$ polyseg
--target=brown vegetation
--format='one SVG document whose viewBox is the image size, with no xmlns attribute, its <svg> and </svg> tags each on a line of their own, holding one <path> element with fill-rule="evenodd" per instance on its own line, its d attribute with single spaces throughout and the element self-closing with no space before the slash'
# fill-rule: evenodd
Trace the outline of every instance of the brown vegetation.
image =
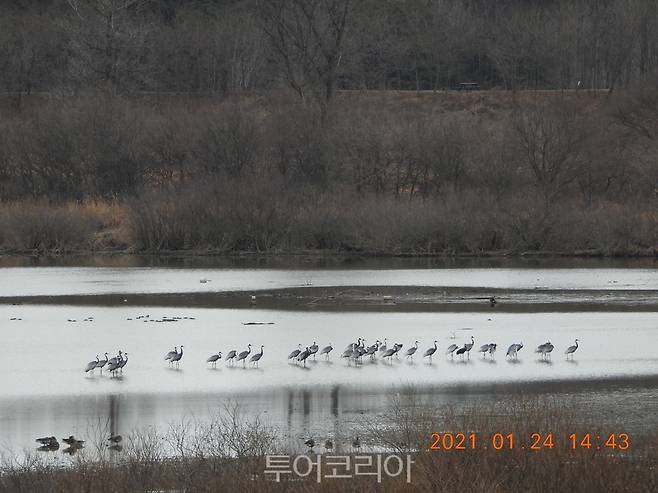
<svg viewBox="0 0 658 493">
<path fill-rule="evenodd" d="M 412 482 L 407 485 L 404 475 L 397 478 L 384 477 L 380 486 L 373 477 L 316 481 L 314 475 L 304 479 L 284 477 L 284 481 L 277 483 L 264 474 L 266 454 L 299 454 L 305 451 L 300 439 L 299 449 L 281 444 L 276 431 L 256 419 L 244 420 L 234 407 L 207 424 L 184 420 L 164 434 L 151 430 L 132 433 L 125 441 L 122 453 L 110 453 L 103 443 L 105 435 L 99 433 L 96 445 L 88 444 L 74 460 L 71 467 L 60 468 L 35 455 L 5 460 L 0 475 L 0 491 L 23 492 L 47 492 L 181 491 L 196 492 L 233 490 L 240 491 L 424 491 L 431 492 L 474 491 L 575 491 L 647 492 L 655 490 L 656 464 L 655 433 L 631 434 L 629 449 L 623 450 L 601 447 L 601 439 L 592 438 L 592 448 L 570 449 L 569 434 L 604 436 L 622 432 L 583 422 L 568 402 L 537 397 L 512 399 L 509 404 L 488 408 L 476 405 L 459 412 L 449 407 L 437 408 L 419 401 L 412 389 L 392 401 L 384 416 L 365 419 L 349 432 L 361 436 L 361 449 L 357 451 L 351 445 L 334 455 L 366 455 L 381 451 L 413 455 Z M 430 450 L 433 433 L 460 433 L 477 433 L 477 448 L 463 450 Z M 515 434 L 514 449 L 495 450 L 490 444 L 493 433 Z M 552 434 L 554 446 L 530 451 L 532 433 Z"/>
<path fill-rule="evenodd" d="M 545 251 L 615 255 L 652 254 L 657 249 L 658 193 L 657 15 L 653 1 L 518 2 L 293 0 L 204 2 L 147 2 L 140 0 L 101 0 L 35 3 L 15 0 L 15 6 L 1 8 L 0 82 L 7 90 L 0 114 L 0 249 L 7 251 L 81 251 L 113 249 L 154 252 L 177 250 L 288 252 L 303 250 L 354 251 L 387 254 L 442 254 Z M 464 79 L 501 90 L 462 92 L 446 90 Z M 111 220 L 94 209 L 98 207 L 117 211 Z"/>
<path fill-rule="evenodd" d="M 204 101 L 188 109 L 181 99 L 157 103 L 128 101 L 116 96 L 87 94 L 71 104 L 66 99 L 42 103 L 38 109 L 0 124 L 0 162 L 5 164 L 0 170 L 0 247 L 6 251 L 100 251 L 112 249 L 155 252 L 186 250 L 214 252 L 294 252 L 310 250 L 388 254 L 443 254 L 544 251 L 612 255 L 653 254 L 658 243 L 658 199 L 654 191 L 657 169 L 645 150 L 653 144 L 617 123 L 617 106 L 609 110 L 607 97 L 564 93 L 490 93 L 340 93 L 332 117 L 323 124 L 282 94 L 251 95 L 222 102 Z"/>
</svg>

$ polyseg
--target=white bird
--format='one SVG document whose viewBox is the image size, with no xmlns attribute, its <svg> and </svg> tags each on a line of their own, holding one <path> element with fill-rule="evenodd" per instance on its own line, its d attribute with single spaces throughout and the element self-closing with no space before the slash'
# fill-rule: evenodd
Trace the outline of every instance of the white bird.
<svg viewBox="0 0 658 493">
<path fill-rule="evenodd" d="M 567 360 L 569 357 L 570 354 L 573 359 L 573 353 L 578 349 L 579 345 L 578 346 L 579 340 L 580 339 L 575 339 L 575 344 L 571 346 L 569 346 L 565 351 L 566 356 L 567 354 Z"/>
<path fill-rule="evenodd" d="M 245 361 L 251 352 L 251 344 L 248 344 L 248 350 L 244 351 L 243 351 L 237 356 L 236 361 L 243 361 L 243 366 L 245 365 Z"/>
<path fill-rule="evenodd" d="M 215 367 L 218 360 L 222 358 L 221 351 L 220 350 L 217 354 L 214 354 L 210 356 L 207 360 L 207 363 L 212 363 L 212 366 Z"/>
<path fill-rule="evenodd" d="M 423 357 L 429 357 L 430 361 L 431 361 L 433 354 L 436 352 L 437 348 L 437 342 L 435 339 L 434 344 L 434 346 L 427 349 L 424 354 Z"/>
<path fill-rule="evenodd" d="M 179 363 L 183 356 L 183 345 L 180 346 L 180 351 L 173 357 L 171 359 L 171 364 L 176 363 L 177 368 L 179 365 Z"/>
<path fill-rule="evenodd" d="M 253 355 L 250 359 L 250 363 L 253 363 L 257 368 L 259 360 L 261 359 L 263 355 L 263 351 L 264 347 L 265 346 L 261 345 L 261 349 L 260 353 L 257 353 Z"/>
<path fill-rule="evenodd" d="M 330 342 L 329 345 L 324 347 L 320 352 L 320 355 L 326 355 L 326 358 L 329 359 L 329 354 L 333 349 L 333 348 Z"/>
<path fill-rule="evenodd" d="M 288 358 L 289 360 L 292 359 L 296 358 L 300 353 L 301 351 L 301 344 L 298 344 L 298 348 L 294 350 L 289 354 Z"/>
<path fill-rule="evenodd" d="M 385 352 L 387 349 L 387 338 L 384 338 L 384 343 L 380 345 L 379 350 L 381 352 Z"/>
<path fill-rule="evenodd" d="M 405 356 L 409 358 L 413 359 L 413 355 L 414 355 L 418 348 L 419 341 L 415 340 L 415 345 L 408 349 L 406 352 Z"/>
<path fill-rule="evenodd" d="M 454 356 L 454 351 L 458 349 L 458 345 L 453 343 L 447 348 L 445 353 L 446 355 L 450 354 L 452 359 Z"/>
<path fill-rule="evenodd" d="M 97 366 L 99 362 L 99 358 L 97 354 L 96 356 L 96 360 L 90 361 L 87 365 L 85 369 L 85 373 L 89 372 L 90 370 L 93 374 L 93 371 Z"/>
</svg>

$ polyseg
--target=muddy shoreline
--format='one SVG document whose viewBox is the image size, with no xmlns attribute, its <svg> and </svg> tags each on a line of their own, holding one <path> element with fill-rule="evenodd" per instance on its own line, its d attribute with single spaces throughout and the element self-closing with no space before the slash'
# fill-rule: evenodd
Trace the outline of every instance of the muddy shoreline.
<svg viewBox="0 0 658 493">
<path fill-rule="evenodd" d="M 30 304 L 88 306 L 133 306 L 223 308 L 289 310 L 406 312 L 452 312 L 456 311 L 479 312 L 536 312 L 629 311 L 658 312 L 658 290 L 559 290 L 408 286 L 348 286 L 319 287 L 309 286 L 277 289 L 221 292 L 112 294 L 0 297 L 0 304 Z"/>
</svg>

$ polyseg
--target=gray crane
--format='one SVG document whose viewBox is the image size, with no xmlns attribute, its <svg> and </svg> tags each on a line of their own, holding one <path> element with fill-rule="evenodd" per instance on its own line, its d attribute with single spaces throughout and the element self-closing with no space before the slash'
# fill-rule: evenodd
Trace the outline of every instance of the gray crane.
<svg viewBox="0 0 658 493">
<path fill-rule="evenodd" d="M 458 345 L 454 343 L 447 347 L 445 354 L 448 355 L 448 354 L 452 357 L 450 358 L 454 358 L 454 354 L 455 350 L 457 350 L 459 346 Z"/>
<path fill-rule="evenodd" d="M 514 343 L 510 345 L 507 351 L 506 356 L 509 357 L 516 359 L 518 358 L 518 354 L 517 354 L 520 349 L 524 347 L 522 342 L 518 343 Z"/>
<path fill-rule="evenodd" d="M 237 355 L 237 351 L 235 350 L 230 350 L 226 357 L 226 363 L 232 363 L 234 362 Z"/>
<path fill-rule="evenodd" d="M 469 343 L 465 344 L 466 351 L 468 355 L 469 360 L 470 358 L 470 352 L 474 345 L 474 338 L 475 337 L 471 336 L 471 343 Z"/>
<path fill-rule="evenodd" d="M 410 347 L 406 352 L 405 356 L 408 358 L 413 359 L 413 355 L 414 355 L 418 348 L 419 341 L 416 340 L 414 346 Z"/>
<path fill-rule="evenodd" d="M 565 350 L 565 354 L 567 358 L 568 359 L 570 355 L 573 360 L 573 355 L 578 348 L 579 346 L 579 339 L 575 339 L 575 344 L 571 346 L 570 346 Z"/>
<path fill-rule="evenodd" d="M 105 359 L 106 360 L 101 360 L 97 363 L 96 367 L 100 369 L 101 376 L 102 374 L 103 369 L 108 362 L 109 361 L 107 352 L 104 353 Z"/>
<path fill-rule="evenodd" d="M 289 360 L 297 358 L 301 351 L 301 344 L 298 344 L 298 348 L 294 350 L 289 354 L 288 359 Z"/>
<path fill-rule="evenodd" d="M 217 362 L 220 358 L 221 360 L 222 354 L 219 350 L 217 354 L 214 354 L 209 357 L 206 362 L 211 364 L 212 367 L 216 367 Z"/>
<path fill-rule="evenodd" d="M 299 361 L 303 362 L 304 366 L 306 366 L 306 360 L 309 356 L 310 355 L 310 351 L 309 347 L 306 347 L 306 349 L 300 353 L 297 357 L 297 361 L 299 362 Z"/>
<path fill-rule="evenodd" d="M 118 370 L 122 373 L 123 367 L 125 367 L 128 361 L 128 352 L 124 353 L 125 358 L 122 358 L 120 362 L 119 360 L 118 366 Z M 182 352 L 181 355 L 182 357 Z"/>
<path fill-rule="evenodd" d="M 539 353 L 541 355 L 542 359 L 546 359 L 548 358 L 551 351 L 553 350 L 554 346 L 548 340 L 548 342 L 540 345 L 536 348 L 535 353 Z"/>
<path fill-rule="evenodd" d="M 183 356 L 183 350 L 184 346 L 182 344 L 180 347 L 180 351 L 174 356 L 171 358 L 171 362 L 172 364 L 175 363 L 177 368 L 178 366 L 179 368 L 179 363 Z"/>
<path fill-rule="evenodd" d="M 93 360 L 88 363 L 85 368 L 85 373 L 87 373 L 91 371 L 93 373 L 94 370 L 97 366 L 99 362 L 99 358 L 97 354 L 96 356 L 96 360 Z"/>
<path fill-rule="evenodd" d="M 176 346 L 173 351 L 169 351 L 165 356 L 164 359 L 165 361 L 169 361 L 169 365 L 171 365 L 173 363 L 172 358 L 174 358 L 178 353 L 178 347 Z"/>
<path fill-rule="evenodd" d="M 432 360 L 432 357 L 437 350 L 437 342 L 438 341 L 434 340 L 434 346 L 427 349 L 424 354 L 423 357 L 429 357 L 430 361 Z"/>
<path fill-rule="evenodd" d="M 261 359 L 263 355 L 263 351 L 264 347 L 262 344 L 261 347 L 260 353 L 257 353 L 253 355 L 250 359 L 250 363 L 252 363 L 256 368 L 258 365 L 258 363 L 260 359 Z"/>
<path fill-rule="evenodd" d="M 489 353 L 492 359 L 493 359 L 497 348 L 497 344 L 496 343 L 493 343 L 489 344 Z"/>
<path fill-rule="evenodd" d="M 245 361 L 251 352 L 251 344 L 248 344 L 248 349 L 239 353 L 236 359 L 237 362 L 242 361 L 243 363 L 243 368 L 245 365 Z"/>
<path fill-rule="evenodd" d="M 329 354 L 333 349 L 333 348 L 330 342 L 329 345 L 324 347 L 320 352 L 320 355 L 325 355 L 327 360 L 329 359 Z"/>
</svg>

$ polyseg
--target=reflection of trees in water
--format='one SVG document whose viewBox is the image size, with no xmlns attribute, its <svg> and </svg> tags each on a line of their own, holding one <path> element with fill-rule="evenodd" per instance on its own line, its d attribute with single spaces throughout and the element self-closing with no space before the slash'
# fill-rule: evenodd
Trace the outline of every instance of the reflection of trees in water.
<svg viewBox="0 0 658 493">
<path fill-rule="evenodd" d="M 115 394 L 111 394 L 108 399 L 109 409 L 108 417 L 108 421 L 110 436 L 115 436 L 119 435 L 118 431 L 119 427 L 119 415 L 120 401 L 119 396 Z"/>
<path fill-rule="evenodd" d="M 328 437 L 338 446 L 340 442 L 341 432 L 341 419 L 342 413 L 340 397 L 340 386 L 336 385 L 331 388 L 328 401 L 326 398 L 327 394 L 323 391 L 316 391 L 309 389 L 296 390 L 288 389 L 286 397 L 287 408 L 286 415 L 287 434 L 290 438 L 292 447 L 299 447 L 299 433 L 307 439 L 312 435 L 317 434 L 318 430 L 313 428 L 312 415 L 321 416 L 326 405 L 334 420 L 320 420 L 331 425 L 320 430 L 323 436 L 313 436 L 317 444 L 323 444 Z M 301 417 L 301 426 L 296 426 L 295 417 L 298 423 Z"/>
</svg>

